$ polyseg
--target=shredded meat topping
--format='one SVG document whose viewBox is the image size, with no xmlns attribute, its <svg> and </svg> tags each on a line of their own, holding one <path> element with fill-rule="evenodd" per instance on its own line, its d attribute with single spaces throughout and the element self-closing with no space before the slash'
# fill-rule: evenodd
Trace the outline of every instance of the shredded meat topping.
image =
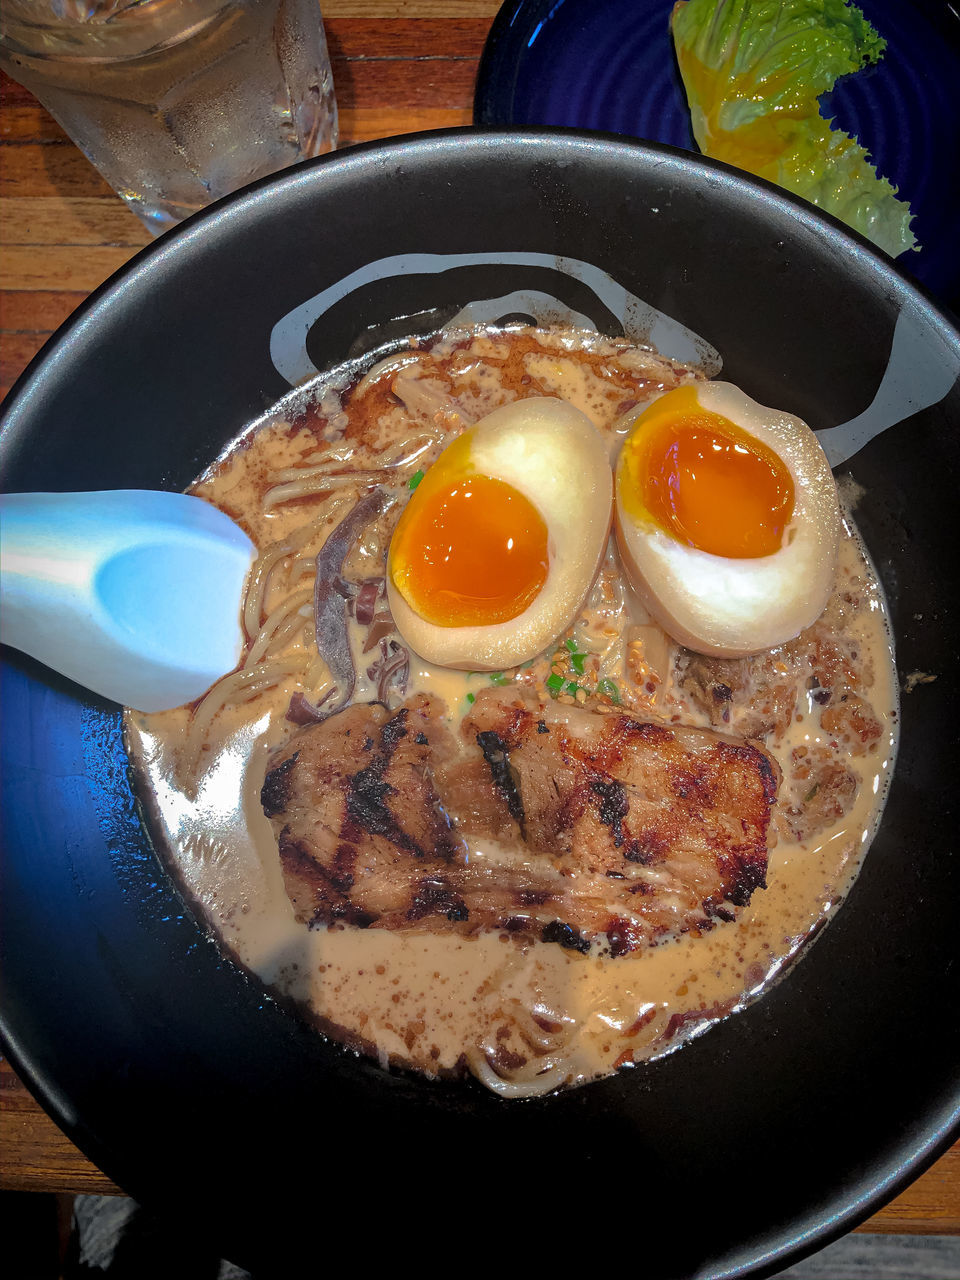
<svg viewBox="0 0 960 1280">
<path fill-rule="evenodd" d="M 750 657 L 724 660 L 681 650 L 675 664 L 678 691 L 716 726 L 775 744 L 783 739 L 798 713 L 808 715 L 827 740 L 823 746 L 793 750 L 788 773 L 789 794 L 782 795 L 776 816 L 776 827 L 787 840 L 806 841 L 848 814 L 856 799 L 859 780 L 849 761 L 870 751 L 882 735 L 882 727 L 866 695 L 873 676 L 847 623 L 862 604 L 855 583 L 837 591 L 818 620 L 795 639 L 772 650 Z"/>
</svg>

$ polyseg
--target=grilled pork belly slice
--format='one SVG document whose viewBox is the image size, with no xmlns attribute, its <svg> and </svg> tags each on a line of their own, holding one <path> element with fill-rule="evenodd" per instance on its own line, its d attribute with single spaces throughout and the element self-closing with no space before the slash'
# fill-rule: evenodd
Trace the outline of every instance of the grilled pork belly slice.
<svg viewBox="0 0 960 1280">
<path fill-rule="evenodd" d="M 576 707 L 538 704 L 494 688 L 479 695 L 456 739 L 447 725 L 444 704 L 419 694 L 394 713 L 380 704 L 357 705 L 299 732 L 273 760 L 262 791 L 262 804 L 276 831 L 285 880 L 298 920 L 317 926 L 341 921 L 365 927 L 473 932 L 496 928 L 587 952 L 595 942 L 617 956 L 675 933 L 730 919 L 765 882 L 771 809 L 779 783 L 779 767 L 758 745 L 706 730 L 639 722 L 626 713 L 601 714 Z"/>
</svg>

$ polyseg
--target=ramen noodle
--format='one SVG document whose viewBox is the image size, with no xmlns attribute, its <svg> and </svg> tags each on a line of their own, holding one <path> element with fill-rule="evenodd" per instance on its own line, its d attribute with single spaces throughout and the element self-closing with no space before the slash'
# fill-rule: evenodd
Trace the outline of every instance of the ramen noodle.
<svg viewBox="0 0 960 1280">
<path fill-rule="evenodd" d="M 585 1082 L 670 1052 L 767 990 L 847 894 L 878 822 L 895 754 L 898 695 L 882 590 L 846 510 L 833 594 L 822 617 L 796 639 L 753 658 L 709 659 L 674 644 L 643 609 L 624 580 L 613 538 L 582 611 L 544 654 L 514 669 L 490 673 L 453 670 L 424 663 L 397 636 L 382 589 L 389 538 L 414 487 L 451 438 L 493 410 L 527 396 L 561 397 L 584 411 L 607 440 L 613 461 L 636 407 L 701 375 L 629 342 L 584 332 L 517 328 L 439 334 L 361 370 L 352 365 L 324 376 L 248 429 L 192 488 L 241 523 L 259 548 L 243 607 L 244 655 L 240 665 L 192 706 L 157 714 L 127 713 L 127 741 L 150 817 L 175 874 L 225 949 L 324 1033 L 390 1067 L 413 1068 L 433 1078 L 471 1074 L 503 1097 L 527 1096 Z M 597 944 L 576 947 L 507 929 L 377 928 L 333 918 L 319 924 L 296 911 L 261 795 L 273 759 L 339 689 L 336 665 L 347 661 L 354 683 L 352 706 L 381 701 L 394 712 L 422 694 L 441 708 L 451 734 L 488 699 L 516 694 L 560 717 L 569 709 L 735 735 L 761 744 L 782 770 L 765 883 L 744 903 L 625 950 Z M 358 510 L 356 534 L 338 555 L 336 582 L 348 604 L 347 656 L 318 647 L 315 578 L 329 539 Z"/>
</svg>

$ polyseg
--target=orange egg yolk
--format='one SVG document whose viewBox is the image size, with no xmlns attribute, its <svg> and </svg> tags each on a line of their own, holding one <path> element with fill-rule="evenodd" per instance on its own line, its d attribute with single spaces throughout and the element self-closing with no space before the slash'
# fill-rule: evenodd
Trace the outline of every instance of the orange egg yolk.
<svg viewBox="0 0 960 1280">
<path fill-rule="evenodd" d="M 546 582 L 548 566 L 548 537 L 545 523 L 536 508 L 522 493 L 504 481 L 478 474 L 462 476 L 446 483 L 423 485 L 424 493 L 415 492 L 398 525 L 391 544 L 390 567 L 394 584 L 417 614 L 437 626 L 451 627 L 498 624 L 516 618 L 529 606 Z"/>
<path fill-rule="evenodd" d="M 781 458 L 771 449 L 721 414 L 700 407 L 694 387 L 682 387 L 661 397 L 639 419 L 624 445 L 620 495 L 627 513 L 639 521 L 649 518 L 679 541 L 710 554 L 731 558 L 758 558 L 778 552 L 794 508 L 795 494 L 792 476 Z"/>
</svg>

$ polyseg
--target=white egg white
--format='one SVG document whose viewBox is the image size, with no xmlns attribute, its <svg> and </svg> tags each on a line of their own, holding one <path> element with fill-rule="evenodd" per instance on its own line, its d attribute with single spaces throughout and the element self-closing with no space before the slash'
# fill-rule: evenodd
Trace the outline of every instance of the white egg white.
<svg viewBox="0 0 960 1280">
<path fill-rule="evenodd" d="M 388 557 L 387 590 L 392 615 L 403 640 L 422 658 L 439 665 L 463 670 L 494 671 L 515 666 L 537 656 L 558 639 L 578 614 L 594 581 L 609 538 L 612 519 L 612 478 L 606 442 L 587 416 L 566 401 L 550 397 L 533 397 L 502 406 L 469 429 L 469 460 L 466 472 L 458 462 L 452 475 L 480 474 L 508 483 L 528 499 L 541 515 L 548 532 L 548 569 L 544 585 L 529 606 L 513 620 L 488 625 L 447 627 L 434 624 L 419 615 L 397 587 Z M 459 444 L 459 440 L 442 453 L 430 469 L 442 478 L 448 451 Z"/>
<path fill-rule="evenodd" d="M 637 522 L 626 508 L 622 497 L 623 453 L 617 468 L 616 525 L 618 546 L 628 577 L 649 611 L 675 640 L 699 653 L 733 658 L 763 651 L 792 639 L 821 615 L 833 586 L 841 520 L 833 473 L 813 430 L 798 417 L 760 405 L 729 382 L 697 383 L 697 399 L 703 408 L 722 415 L 774 451 L 790 471 L 795 489 L 795 506 L 778 552 L 759 558 L 730 558 L 707 553 L 682 543 L 652 521 Z"/>
</svg>

